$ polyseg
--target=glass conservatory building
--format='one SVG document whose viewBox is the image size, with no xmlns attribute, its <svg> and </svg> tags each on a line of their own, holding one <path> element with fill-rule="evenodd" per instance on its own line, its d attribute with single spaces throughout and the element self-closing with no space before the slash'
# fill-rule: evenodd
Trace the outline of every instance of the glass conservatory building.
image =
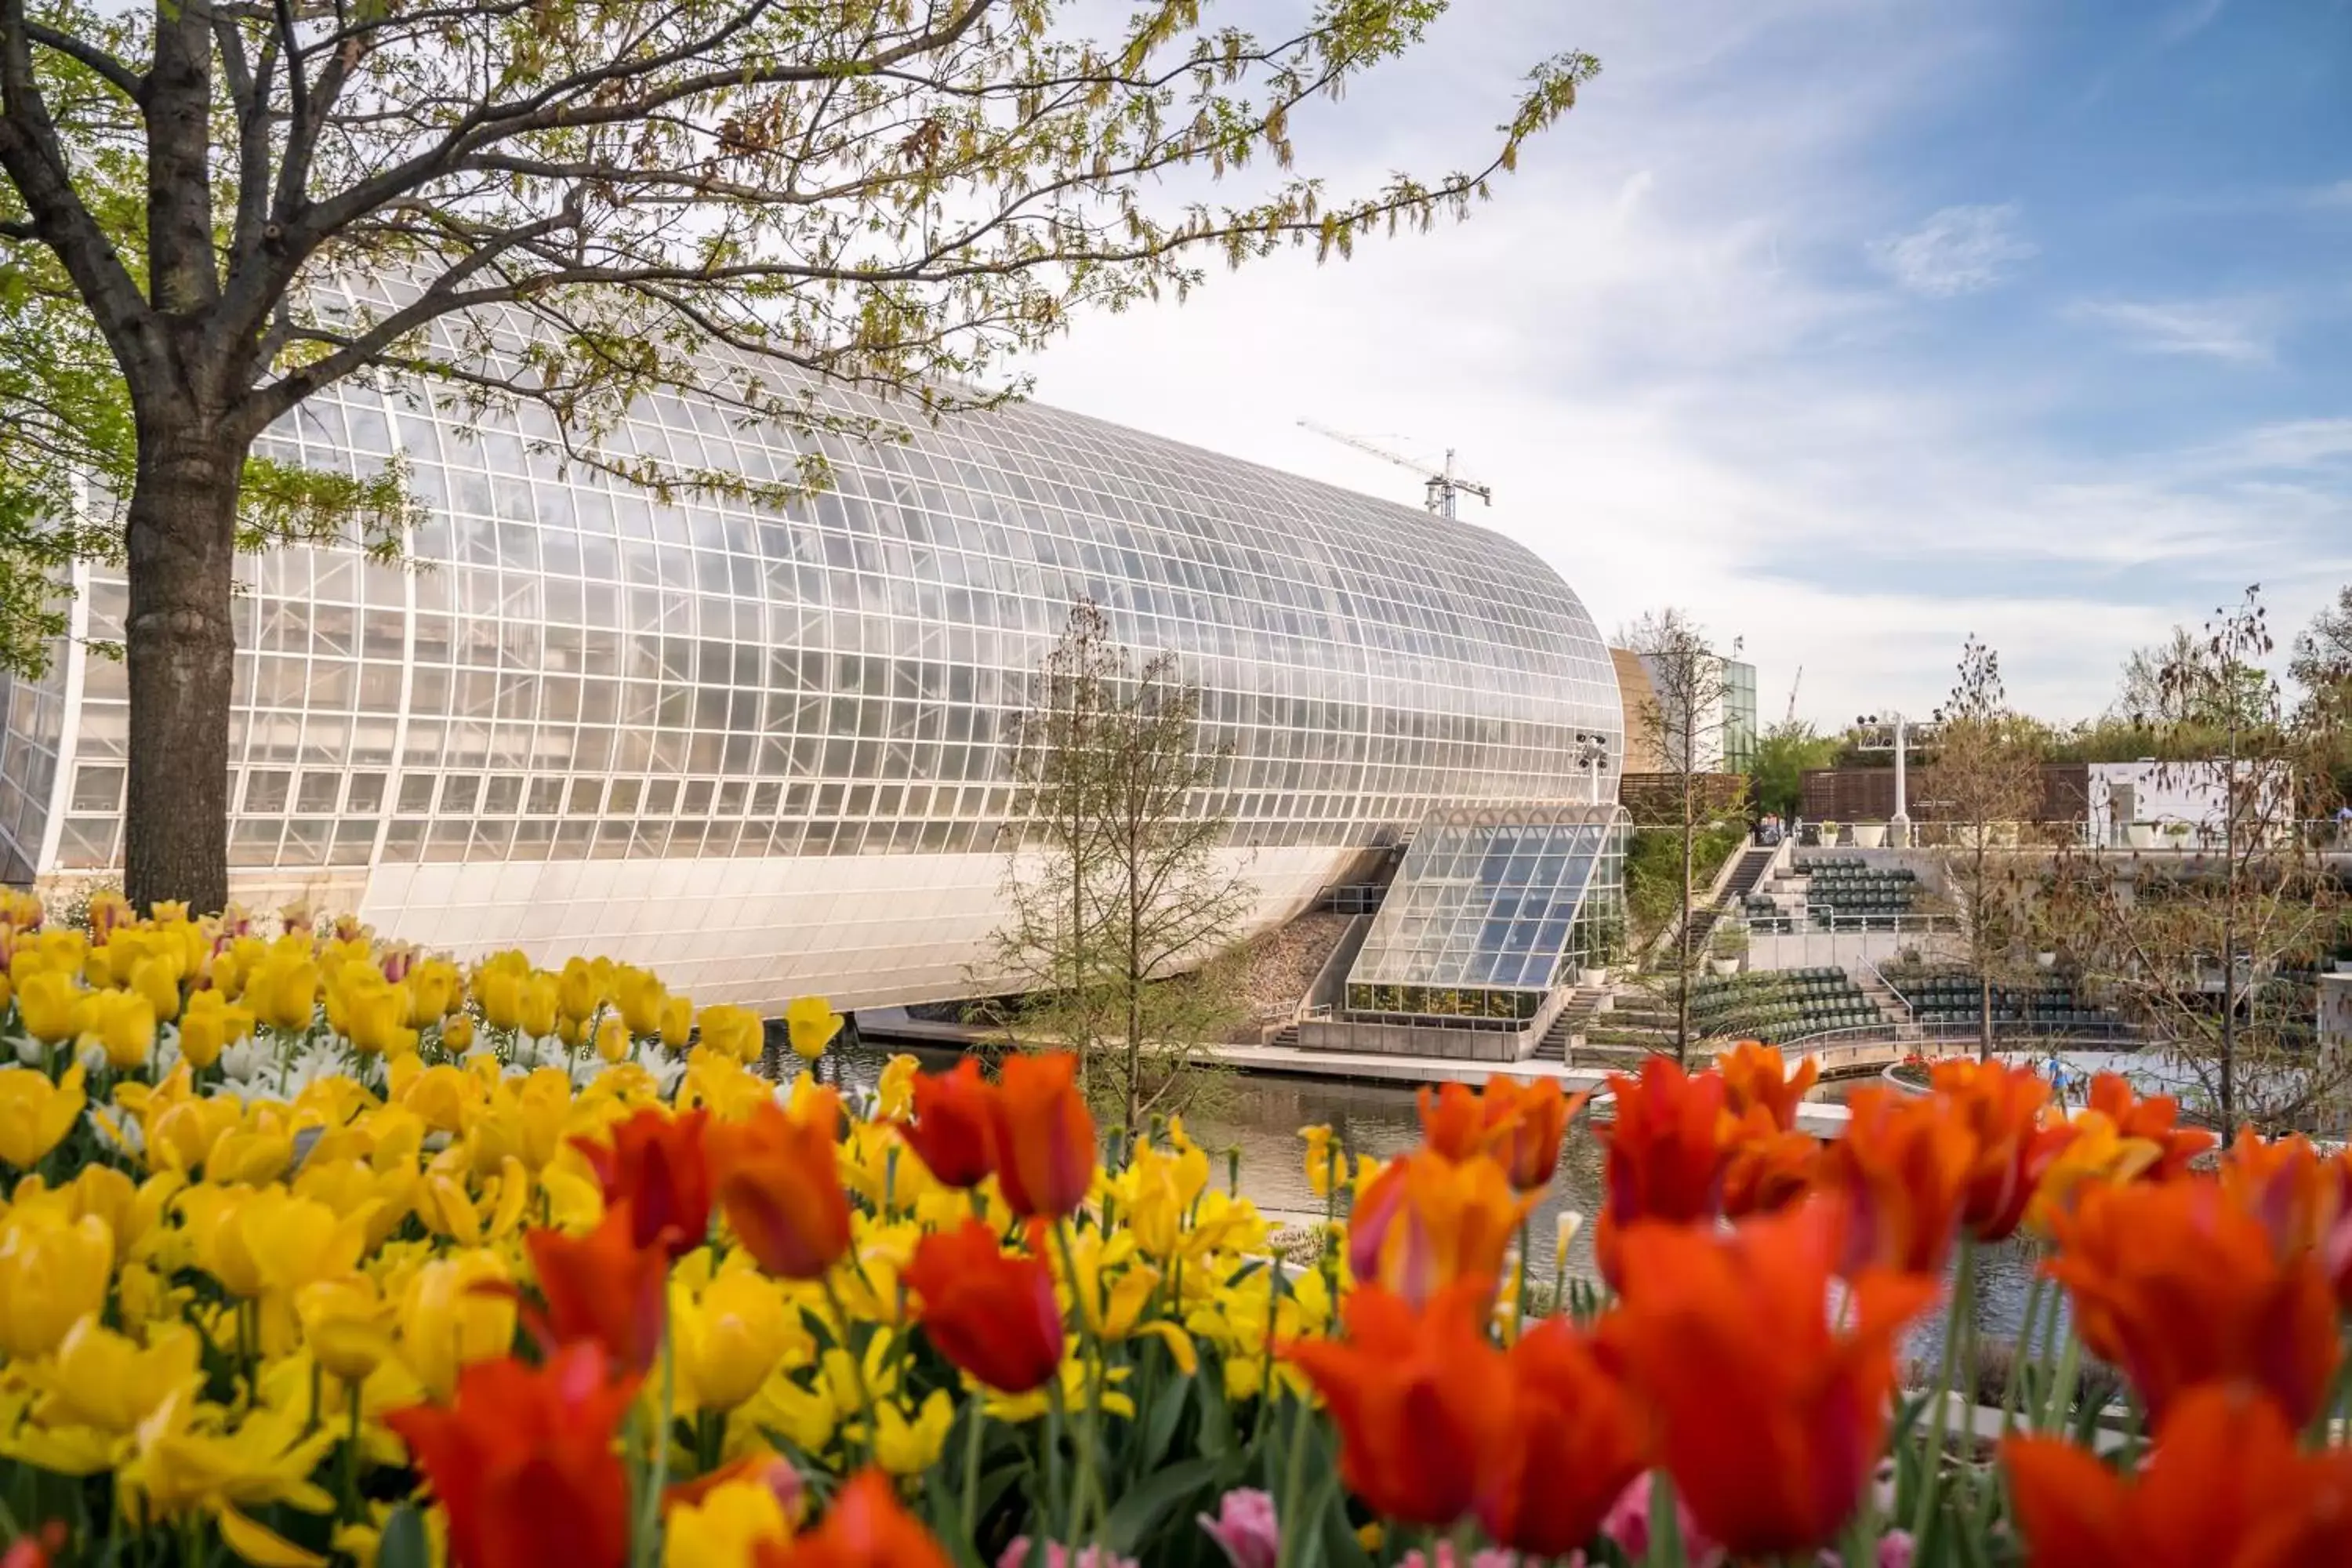
<svg viewBox="0 0 2352 1568">
<path fill-rule="evenodd" d="M 460 957 L 518 945 L 541 960 L 593 952 L 653 965 L 698 999 L 769 1005 L 813 991 L 854 1006 L 989 991 L 984 957 L 1018 828 L 1009 739 L 1076 597 L 1092 597 L 1130 648 L 1174 651 L 1202 692 L 1207 739 L 1231 748 L 1213 807 L 1234 821 L 1229 855 L 1258 889 L 1254 928 L 1276 925 L 1434 816 L 1492 806 L 1613 806 L 1623 744 L 1614 672 L 1589 615 L 1559 576 L 1524 548 L 1481 530 L 1041 405 L 957 416 L 894 445 L 744 427 L 713 403 L 651 396 L 605 444 L 617 453 L 789 479 L 807 442 L 831 459 L 834 489 L 785 509 L 688 497 L 670 502 L 548 454 L 532 415 L 476 419 L 398 385 L 341 388 L 312 400 L 268 438 L 276 456 L 363 473 L 401 454 L 427 511 L 398 567 L 340 549 L 291 549 L 241 563 L 230 837 L 235 892 L 257 908 L 299 897 Z M 69 885 L 119 867 L 127 714 L 123 668 L 87 646 L 122 636 L 123 584 L 100 569 L 80 580 L 71 640 L 45 680 L 11 686 L 0 750 L 0 848 L 14 880 Z M 1381 984 L 1413 983 L 1391 963 Z"/>
</svg>

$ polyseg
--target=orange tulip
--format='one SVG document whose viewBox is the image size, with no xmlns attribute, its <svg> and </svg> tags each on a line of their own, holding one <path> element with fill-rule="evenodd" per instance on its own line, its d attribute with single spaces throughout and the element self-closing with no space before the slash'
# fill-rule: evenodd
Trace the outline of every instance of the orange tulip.
<svg viewBox="0 0 2352 1568">
<path fill-rule="evenodd" d="M 949 1073 L 918 1075 L 912 1079 L 913 1121 L 895 1122 L 899 1134 L 935 1178 L 947 1186 L 967 1189 L 978 1185 L 993 1169 L 990 1148 L 991 1102 L 996 1090 L 985 1079 L 977 1058 L 963 1057 Z"/>
<path fill-rule="evenodd" d="M 1716 1067 L 1726 1085 L 1726 1108 L 1734 1117 L 1745 1117 L 1751 1108 L 1761 1109 L 1779 1131 L 1794 1131 L 1797 1107 L 1819 1079 L 1819 1062 L 1807 1057 L 1791 1075 L 1779 1048 L 1752 1041 L 1741 1041 L 1717 1058 Z"/>
<path fill-rule="evenodd" d="M 2094 1186 L 2084 1189 L 2074 1210 L 2054 1222 L 2060 1252 L 2044 1268 L 2071 1290 L 2084 1344 L 2126 1373 L 2153 1420 L 2160 1423 L 2175 1399 L 2200 1383 L 2243 1381 L 2264 1389 L 2298 1429 L 2312 1419 L 2327 1393 L 2341 1352 L 2330 1280 L 2308 1250 L 2282 1258 L 2262 1220 L 2231 1204 L 2210 1179 L 2160 1185 Z"/>
<path fill-rule="evenodd" d="M 384 1422 L 404 1440 L 447 1514 L 450 1556 L 458 1568 L 533 1568 L 551 1562 L 583 1568 L 618 1568 L 629 1560 L 629 1480 L 614 1445 L 615 1429 L 637 1393 L 635 1377 L 613 1378 L 601 1346 L 582 1342 L 566 1347 L 536 1369 L 511 1358 L 471 1363 L 459 1374 L 451 1407 L 422 1405 L 389 1412 Z"/>
<path fill-rule="evenodd" d="M 1304 1372 L 1324 1398 L 1340 1435 L 1340 1473 L 1349 1488 L 1376 1513 L 1401 1522 L 1444 1527 L 1470 1510 L 1486 1468 L 1483 1457 L 1497 1452 L 1509 1424 L 1510 1384 L 1503 1357 L 1483 1334 L 1486 1292 L 1478 1282 L 1464 1280 L 1433 1297 L 1422 1309 L 1378 1285 L 1360 1288 L 1345 1300 L 1345 1341 L 1308 1340 L 1287 1343 L 1281 1352 Z"/>
<path fill-rule="evenodd" d="M 1616 1289 L 1624 1288 L 1617 1259 L 1618 1239 L 1628 1226 L 1645 1219 L 1682 1223 L 1714 1219 L 1718 1213 L 1721 1178 L 1729 1155 L 1719 1140 L 1726 1089 L 1720 1075 L 1690 1076 L 1664 1057 L 1653 1057 L 1643 1063 L 1639 1079 L 1612 1074 L 1609 1080 L 1614 1099 L 1614 1121 L 1605 1128 L 1604 1197 L 1595 1232 L 1595 1253 L 1605 1279 Z"/>
<path fill-rule="evenodd" d="M 2052 1436 L 2014 1436 L 2002 1446 L 2011 1497 L 2027 1547 L 2027 1568 L 2302 1568 L 2305 1565 L 2352 1563 L 2352 1450 L 2332 1447 L 2308 1455 L 2298 1448 L 2294 1432 L 2273 1403 L 2246 1388 L 2210 1384 L 2185 1392 L 2158 1429 L 2154 1454 L 2141 1475 L 2128 1480 L 2084 1451 Z"/>
<path fill-rule="evenodd" d="M 839 1489 L 817 1527 L 783 1542 L 760 1542 L 752 1559 L 754 1568 L 950 1568 L 950 1560 L 936 1540 L 899 1502 L 890 1479 L 879 1469 L 862 1470 Z"/>
<path fill-rule="evenodd" d="M 1664 1460 L 1699 1526 L 1735 1556 L 1778 1557 L 1809 1552 L 1831 1540 L 1848 1519 L 1885 1445 L 1898 1334 L 1938 1291 L 1935 1278 L 1869 1270 L 1853 1281 L 1840 1331 L 1832 1331 L 1829 1303 L 1838 1244 L 1836 1215 L 1820 1205 L 1742 1222 L 1727 1237 L 1694 1225 L 1642 1224 L 1629 1227 L 1620 1240 L 1626 1294 L 1600 1329 L 1601 1342 L 1658 1415 Z"/>
<path fill-rule="evenodd" d="M 1059 1217 L 1074 1212 L 1087 1196 L 1097 1163 L 1096 1127 L 1076 1086 L 1076 1058 L 1066 1053 L 1012 1057 L 1003 1063 L 997 1089 L 987 1102 L 991 1116 L 991 1146 L 1000 1186 L 1010 1207 L 1022 1217 Z"/>
<path fill-rule="evenodd" d="M 2186 1173 L 2193 1160 L 2217 1146 L 2219 1135 L 2208 1130 L 2178 1127 L 2178 1103 L 2168 1096 L 2137 1097 L 2127 1081 L 2116 1074 L 2095 1074 L 2088 1094 L 2087 1107 L 2106 1116 L 2122 1138 L 2147 1140 L 2158 1146 L 2158 1160 L 2143 1173 L 2148 1181 L 2169 1181 Z"/>
<path fill-rule="evenodd" d="M 547 1311 L 543 1337 L 553 1346 L 588 1339 L 599 1342 L 617 1367 L 641 1373 L 654 1365 L 661 1349 L 668 1258 L 660 1246 L 639 1246 L 630 1205 L 625 1201 L 607 1211 L 602 1222 L 585 1237 L 575 1238 L 551 1229 L 532 1230 L 524 1239 Z"/>
<path fill-rule="evenodd" d="M 598 1177 L 607 1205 L 625 1202 L 633 1214 L 637 1246 L 661 1245 L 675 1258 L 702 1246 L 709 1233 L 711 1187 L 705 1149 L 708 1112 L 698 1109 L 676 1116 L 650 1107 L 613 1126 L 608 1141 L 582 1137 L 572 1141 Z"/>
<path fill-rule="evenodd" d="M 1416 1100 L 1425 1149 L 1447 1160 L 1463 1161 L 1487 1152 L 1490 1137 L 1487 1106 L 1478 1092 L 1464 1082 L 1448 1082 L 1435 1086 L 1425 1086 L 1417 1092 Z"/>
<path fill-rule="evenodd" d="M 1808 1133 L 1774 1129 L 1764 1108 L 1752 1106 L 1727 1134 L 1729 1154 L 1723 1176 L 1721 1207 L 1725 1217 L 1735 1219 L 1781 1209 L 1810 1193 L 1822 1159 L 1822 1144 Z"/>
<path fill-rule="evenodd" d="M 747 1121 L 714 1124 L 709 1137 L 719 1204 L 739 1240 L 767 1273 L 782 1279 L 818 1279 L 847 1252 L 851 1238 L 849 1205 L 837 1173 L 835 1141 L 840 1115 L 837 1093 L 828 1088 L 810 1091 L 790 1113 L 772 1100 L 761 1100 Z"/>
<path fill-rule="evenodd" d="M 1481 1281 L 1490 1294 L 1503 1273 L 1506 1253 L 1533 1200 L 1515 1194 L 1502 1167 L 1486 1155 L 1456 1163 L 1425 1149 L 1391 1163 L 1358 1200 L 1349 1228 L 1349 1263 L 1360 1281 L 1375 1281 L 1418 1306 L 1459 1281 Z"/>
<path fill-rule="evenodd" d="M 1587 1545 L 1617 1497 L 1651 1462 L 1649 1417 L 1634 1395 L 1596 1356 L 1592 1341 L 1561 1319 L 1545 1320 L 1522 1336 L 1507 1355 L 1511 1414 L 1486 1458 L 1476 1504 L 1481 1523 L 1497 1544 L 1535 1558 L 1565 1557 Z"/>
<path fill-rule="evenodd" d="M 1869 1267 L 1925 1275 L 1940 1272 L 1956 1234 L 1977 1149 L 1965 1126 L 1937 1102 L 1874 1087 L 1855 1091 L 1849 1101 L 1851 1117 L 1846 1132 L 1822 1151 L 1818 1187 L 1839 1196 L 1845 1227 L 1843 1266 L 1849 1274 Z"/>
<path fill-rule="evenodd" d="M 989 1225 L 971 1219 L 956 1231 L 922 1236 L 900 1278 L 919 1300 L 919 1321 L 932 1343 L 956 1366 L 1001 1394 L 1020 1394 L 1044 1385 L 1059 1370 L 1065 1341 L 1050 1267 L 1043 1259 L 1006 1256 Z"/>
<path fill-rule="evenodd" d="M 2342 1157 L 2322 1157 L 2308 1139 L 2299 1133 L 2267 1142 L 2245 1129 L 2223 1156 L 2219 1168 L 2220 1188 L 2231 1204 L 2262 1222 L 2282 1257 L 2314 1248 L 2323 1249 L 2325 1264 L 2342 1249 L 2335 1243 L 2338 1232 L 2352 1225 L 2352 1168 Z"/>
<path fill-rule="evenodd" d="M 1591 1089 L 1568 1097 L 1557 1079 L 1546 1078 L 1524 1085 L 1500 1074 L 1490 1078 L 1482 1099 L 1489 1150 L 1502 1164 L 1515 1191 L 1531 1193 L 1547 1186 L 1555 1174 L 1569 1121 L 1592 1096 Z"/>
<path fill-rule="evenodd" d="M 1970 1134 L 1976 1146 L 1961 1211 L 1961 1223 L 1979 1241 L 1997 1242 L 2014 1235 L 2051 1164 L 2076 1132 L 2063 1122 L 2044 1123 L 2050 1087 L 2032 1068 L 1965 1060 L 1939 1063 L 1932 1071 L 1934 1097 Z"/>
</svg>

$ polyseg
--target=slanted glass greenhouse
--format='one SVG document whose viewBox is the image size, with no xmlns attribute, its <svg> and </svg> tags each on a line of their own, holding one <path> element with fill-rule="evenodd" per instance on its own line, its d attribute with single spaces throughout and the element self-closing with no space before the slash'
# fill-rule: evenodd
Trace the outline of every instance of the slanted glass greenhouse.
<svg viewBox="0 0 2352 1568">
<path fill-rule="evenodd" d="M 892 445 L 750 426 L 712 401 L 650 396 L 606 441 L 612 454 L 788 479 L 812 443 L 832 463 L 835 488 L 803 505 L 655 496 L 551 452 L 552 427 L 529 411 L 483 418 L 399 382 L 319 395 L 267 437 L 273 456 L 362 473 L 400 456 L 427 511 L 397 567 L 342 549 L 293 549 L 242 563 L 233 761 L 232 884 L 243 900 L 355 910 L 383 932 L 471 955 L 515 945 L 542 958 L 593 951 L 654 965 L 699 1000 L 768 1004 L 815 990 L 853 1006 L 986 992 L 985 954 L 1016 829 L 1009 738 L 1075 598 L 1092 597 L 1131 648 L 1173 650 L 1203 692 L 1207 740 L 1231 748 L 1213 807 L 1234 820 L 1230 856 L 1259 889 L 1253 926 L 1273 926 L 1437 814 L 1530 805 L 1613 807 L 1623 745 L 1615 677 L 1578 596 L 1532 552 L 1492 532 L 1039 405 L 952 417 Z M 52 674 L 10 687 L 0 752 L 0 848 L 16 880 L 83 881 L 119 865 L 127 711 L 123 668 L 89 646 L 121 637 L 126 593 L 118 574 L 88 568 Z"/>
</svg>

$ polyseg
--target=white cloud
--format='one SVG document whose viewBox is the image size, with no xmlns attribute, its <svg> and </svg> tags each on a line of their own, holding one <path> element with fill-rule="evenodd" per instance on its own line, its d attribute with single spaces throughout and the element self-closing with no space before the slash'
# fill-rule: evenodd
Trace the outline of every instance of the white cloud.
<svg viewBox="0 0 2352 1568">
<path fill-rule="evenodd" d="M 1873 261 L 1900 286 L 1916 294 L 1938 299 L 1981 291 L 2002 282 L 2019 264 L 2038 254 L 2037 247 L 2018 231 L 2019 211 L 2014 203 L 1993 205 L 1958 205 L 1942 208 L 1909 232 L 1874 240 L 1867 247 Z"/>
<path fill-rule="evenodd" d="M 2279 561 L 2325 561 L 2352 531 L 2352 476 L 2338 474 L 2352 431 L 2332 417 L 2240 427 L 2223 416 L 2153 453 L 2071 448 L 2056 432 L 2080 418 L 2084 388 L 2062 342 L 1981 380 L 1913 346 L 1916 311 L 1850 265 L 1890 208 L 1860 153 L 1923 104 L 1979 89 L 1999 58 L 1984 9 L 1919 0 L 1687 0 L 1685 11 L 1517 0 L 1433 28 L 1425 63 L 1400 62 L 1391 84 L 1360 89 L 1300 142 L 1302 163 L 1342 190 L 1378 181 L 1389 168 L 1445 167 L 1492 122 L 1491 94 L 1526 58 L 1574 42 L 1598 52 L 1608 70 L 1466 225 L 1364 249 L 1344 266 L 1287 256 L 1213 279 L 1188 302 L 1089 319 L 1035 364 L 1041 398 L 1415 506 L 1414 478 L 1296 427 L 1300 416 L 1430 453 L 1452 447 L 1497 498 L 1467 516 L 1524 542 L 1559 569 L 1606 629 L 1665 603 L 1686 605 L 1723 639 L 1743 635 L 1773 714 L 1802 665 L 1801 711 L 1825 719 L 1893 704 L 1928 709 L 1948 691 L 1962 637 L 1974 631 L 2000 647 L 2014 699 L 2055 718 L 2105 708 L 2124 655 L 2258 578 L 2279 586 L 2273 616 L 2294 626 L 2339 577 L 2289 592 Z M 1758 99 L 1758 51 L 1796 51 L 1808 60 L 1808 90 Z"/>
<path fill-rule="evenodd" d="M 2115 329 L 2131 347 L 2148 353 L 2199 356 L 2242 363 L 2266 363 L 2273 356 L 2268 310 L 2257 300 L 2096 300 L 2077 301 L 2067 310 L 2074 319 Z"/>
</svg>

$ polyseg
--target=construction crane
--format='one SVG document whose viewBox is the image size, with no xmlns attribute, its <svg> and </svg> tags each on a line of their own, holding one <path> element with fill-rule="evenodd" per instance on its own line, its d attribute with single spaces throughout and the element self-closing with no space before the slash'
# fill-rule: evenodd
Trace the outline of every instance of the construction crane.
<svg viewBox="0 0 2352 1568">
<path fill-rule="evenodd" d="M 1455 472 L 1455 451 L 1448 448 L 1442 467 L 1433 474 L 1425 462 L 1415 460 L 1354 436 L 1301 418 L 1297 422 L 1301 427 L 1421 475 L 1425 489 L 1425 509 L 1432 514 L 1453 521 L 1458 518 L 1458 496 L 1467 493 L 1491 507 L 1492 489 Z"/>
<path fill-rule="evenodd" d="M 1797 699 L 1801 681 L 1802 668 L 1801 664 L 1797 667 L 1790 692 L 1784 721 L 1791 724 L 1795 721 Z"/>
</svg>

